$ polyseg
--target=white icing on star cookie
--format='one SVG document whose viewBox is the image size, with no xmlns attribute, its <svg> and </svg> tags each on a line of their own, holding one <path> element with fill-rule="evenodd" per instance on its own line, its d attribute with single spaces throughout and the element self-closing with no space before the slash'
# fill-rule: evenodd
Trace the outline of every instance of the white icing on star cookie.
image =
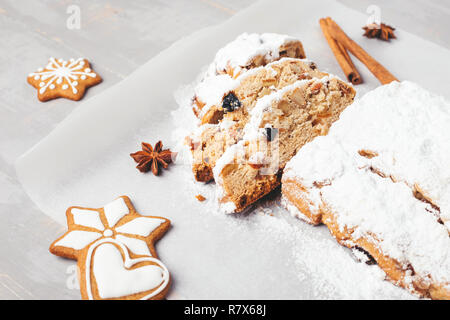
<svg viewBox="0 0 450 320">
<path fill-rule="evenodd" d="M 38 68 L 38 71 L 28 74 L 28 82 L 38 89 L 38 96 L 41 101 L 45 101 L 57 97 L 64 97 L 78 100 L 84 93 L 85 88 L 99 83 L 102 79 L 96 73 L 92 71 L 87 60 L 83 58 L 74 59 L 72 58 L 67 61 L 63 59 L 56 59 L 51 57 L 45 68 Z"/>
<path fill-rule="evenodd" d="M 39 84 L 40 88 L 39 91 L 42 95 L 47 89 L 56 89 L 55 83 L 58 85 L 62 84 L 63 80 L 67 81 L 68 87 L 67 84 L 64 88 L 68 89 L 69 85 L 74 94 L 78 93 L 78 81 L 76 81 L 80 76 L 82 80 L 85 80 L 87 76 L 94 78 L 97 76 L 90 68 L 83 69 L 85 62 L 81 57 L 76 60 L 72 58 L 68 61 L 61 59 L 55 60 L 55 58 L 51 57 L 48 64 L 45 69 L 39 68 L 37 72 L 28 74 L 36 80 L 42 80 Z"/>
<path fill-rule="evenodd" d="M 99 211 L 88 209 L 74 208 L 70 208 L 68 212 L 68 221 L 73 221 L 73 227 L 69 227 L 69 231 L 52 245 L 56 247 L 64 247 L 68 249 L 79 250 L 85 247 L 94 241 L 102 237 L 113 238 L 123 243 L 133 254 L 152 256 L 145 241 L 145 238 L 167 220 L 160 218 L 149 217 L 132 214 L 132 218 L 125 223 L 118 225 L 118 222 L 127 215 L 130 215 L 130 211 L 123 198 L 119 198 L 114 201 L 106 205 L 103 209 L 106 224 L 102 222 Z"/>
</svg>

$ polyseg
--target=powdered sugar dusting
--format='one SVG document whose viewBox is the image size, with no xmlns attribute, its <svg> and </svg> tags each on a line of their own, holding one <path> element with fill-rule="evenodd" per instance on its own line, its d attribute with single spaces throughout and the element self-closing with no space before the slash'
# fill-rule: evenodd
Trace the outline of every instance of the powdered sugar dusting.
<svg viewBox="0 0 450 320">
<path fill-rule="evenodd" d="M 286 35 L 275 34 L 271 33 L 261 34 L 252 33 L 252 34 L 244 33 L 228 44 L 217 52 L 214 62 L 209 66 L 208 73 L 209 75 L 213 75 L 219 72 L 223 72 L 228 66 L 237 71 L 247 66 L 255 56 L 261 55 L 266 57 L 266 60 L 271 61 L 275 60 L 279 58 L 279 47 L 290 41 L 294 41 L 295 39 Z"/>
<path fill-rule="evenodd" d="M 286 269 L 293 269 L 305 287 L 298 287 L 299 292 L 306 292 L 301 296 L 315 299 L 333 299 L 337 298 L 360 299 L 410 299 L 414 297 L 407 292 L 383 280 L 384 274 L 376 267 L 357 262 L 352 256 L 351 251 L 341 247 L 337 244 L 325 228 L 312 226 L 291 217 L 283 207 L 278 198 L 258 202 L 248 214 L 223 215 L 219 210 L 215 191 L 216 187 L 214 183 L 205 184 L 196 182 L 193 177 L 190 165 L 185 164 L 185 174 L 179 184 L 186 184 L 186 192 L 191 192 L 193 197 L 197 194 L 202 194 L 207 200 L 201 203 L 204 210 L 197 211 L 194 218 L 201 219 L 205 215 L 214 215 L 216 219 L 220 219 L 237 233 L 246 233 L 268 237 L 280 247 L 291 251 L 290 257 L 286 262 Z M 180 108 L 172 113 L 175 128 L 173 139 L 177 146 L 177 151 L 181 152 L 177 158 L 177 162 L 188 162 L 190 158 L 190 151 L 183 143 L 185 137 L 197 127 L 197 120 L 188 105 L 196 83 L 177 90 L 175 95 Z"/>
<path fill-rule="evenodd" d="M 441 98 L 430 93 L 410 82 L 395 82 L 370 92 L 359 101 L 348 107 L 341 115 L 341 119 L 332 127 L 328 136 L 318 138 L 303 148 L 287 165 L 283 179 L 298 179 L 309 191 L 318 206 L 323 199 L 337 216 L 340 227 L 356 228 L 353 234 L 353 238 L 367 237 L 369 233 L 382 240 L 379 245 L 382 252 L 406 266 L 410 263 L 419 277 L 442 283 L 450 283 L 450 239 L 448 233 L 448 222 L 450 194 L 450 132 L 447 127 L 450 122 L 450 104 Z M 417 199 L 412 195 L 418 184 L 435 206 Z M 331 182 L 318 189 L 314 185 L 324 181 Z M 369 156 L 360 155 L 362 149 L 372 154 Z M 438 224 L 438 216 L 446 225 Z"/>
<path fill-rule="evenodd" d="M 223 75 L 218 75 L 207 78 L 198 85 L 195 89 L 195 94 L 205 105 L 202 109 L 200 115 L 204 115 L 212 106 L 219 106 L 225 93 L 230 91 L 234 89 L 237 85 L 238 81 L 232 78 L 226 74 L 221 74 Z"/>
</svg>

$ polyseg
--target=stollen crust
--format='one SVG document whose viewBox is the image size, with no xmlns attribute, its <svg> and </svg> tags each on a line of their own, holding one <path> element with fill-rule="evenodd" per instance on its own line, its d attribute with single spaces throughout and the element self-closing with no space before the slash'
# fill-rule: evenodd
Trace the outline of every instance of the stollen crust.
<svg viewBox="0 0 450 320">
<path fill-rule="evenodd" d="M 241 74 L 253 68 L 265 65 L 284 57 L 300 58 L 301 59 L 306 58 L 302 44 L 299 40 L 289 36 L 281 34 L 269 33 L 260 34 L 254 33 L 243 33 L 234 40 L 218 51 L 214 60 L 209 67 L 206 76 L 222 74 L 227 74 L 233 78 L 237 78 Z"/>
<path fill-rule="evenodd" d="M 450 167 L 450 157 L 448 124 L 450 120 L 450 103 L 410 82 L 393 82 L 369 93 L 342 113 L 341 118 L 331 129 L 327 136 L 318 138 L 300 150 L 296 156 L 287 164 L 282 179 L 282 194 L 287 207 L 292 214 L 313 224 L 325 224 L 338 242 L 345 246 L 364 250 L 374 259 L 390 281 L 421 296 L 436 299 L 450 299 Z"/>
</svg>

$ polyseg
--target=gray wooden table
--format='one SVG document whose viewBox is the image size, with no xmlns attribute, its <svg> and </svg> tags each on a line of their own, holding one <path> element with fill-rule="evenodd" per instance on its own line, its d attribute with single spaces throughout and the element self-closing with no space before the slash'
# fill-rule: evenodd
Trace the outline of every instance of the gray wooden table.
<svg viewBox="0 0 450 320">
<path fill-rule="evenodd" d="M 64 229 L 42 213 L 25 194 L 16 178 L 13 165 L 18 157 L 45 136 L 76 107 L 77 103 L 61 99 L 44 103 L 39 102 L 36 97 L 36 91 L 26 83 L 26 75 L 45 63 L 50 56 L 67 58 L 74 57 L 87 57 L 94 63 L 94 69 L 105 79 L 102 84 L 89 90 L 87 97 L 93 96 L 124 78 L 138 67 L 177 40 L 199 29 L 222 22 L 235 13 L 252 4 L 255 0 L 137 0 L 131 1 L 109 0 L 86 1 L 53 0 L 0 0 L 0 219 L 0 299 L 79 299 L 79 292 L 72 284 L 74 270 L 71 262 L 56 258 L 48 253 L 48 246 Z M 408 31 L 450 49 L 450 3 L 443 1 L 433 0 L 387 1 L 363 1 L 341 0 L 346 5 L 362 12 L 371 4 L 377 4 L 381 9 L 382 20 L 401 27 Z M 80 29 L 71 16 L 79 8 L 80 12 Z"/>
</svg>

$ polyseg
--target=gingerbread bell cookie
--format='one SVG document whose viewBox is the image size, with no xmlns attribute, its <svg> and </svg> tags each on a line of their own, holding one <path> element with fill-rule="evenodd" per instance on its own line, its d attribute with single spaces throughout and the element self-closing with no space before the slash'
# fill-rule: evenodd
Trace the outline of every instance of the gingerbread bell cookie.
<svg viewBox="0 0 450 320">
<path fill-rule="evenodd" d="M 78 101 L 83 97 L 86 89 L 101 82 L 102 78 L 91 69 L 89 61 L 83 58 L 64 60 L 51 57 L 47 65 L 28 75 L 27 80 L 30 84 L 38 90 L 38 99 L 43 102 L 60 97 Z"/>
<path fill-rule="evenodd" d="M 79 207 L 71 207 L 66 211 L 68 231 L 50 245 L 50 252 L 58 256 L 77 260 L 78 265 L 81 295 L 83 299 L 96 300 L 116 299 L 133 300 L 158 300 L 164 298 L 169 288 L 170 278 L 168 270 L 157 257 L 154 244 L 170 228 L 170 221 L 166 218 L 150 216 L 143 216 L 136 212 L 128 196 L 122 196 L 101 208 L 96 209 Z"/>
</svg>

